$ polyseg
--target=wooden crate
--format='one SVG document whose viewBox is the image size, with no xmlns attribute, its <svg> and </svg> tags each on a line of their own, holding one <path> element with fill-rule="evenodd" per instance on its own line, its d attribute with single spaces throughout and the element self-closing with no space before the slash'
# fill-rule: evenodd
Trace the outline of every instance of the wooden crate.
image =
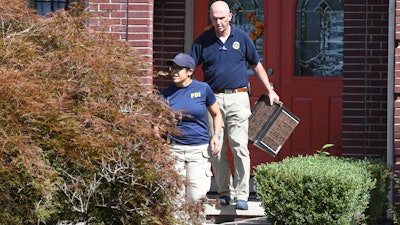
<svg viewBox="0 0 400 225">
<path fill-rule="evenodd" d="M 268 96 L 262 94 L 252 109 L 252 113 L 249 119 L 249 139 L 250 143 L 275 157 L 300 121 L 299 118 L 292 113 L 286 108 L 285 108 L 281 102 L 270 105 Z"/>
</svg>

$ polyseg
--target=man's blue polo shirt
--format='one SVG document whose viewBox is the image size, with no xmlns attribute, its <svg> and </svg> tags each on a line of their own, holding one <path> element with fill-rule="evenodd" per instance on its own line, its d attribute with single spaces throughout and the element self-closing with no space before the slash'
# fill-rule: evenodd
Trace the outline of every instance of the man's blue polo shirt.
<svg viewBox="0 0 400 225">
<path fill-rule="evenodd" d="M 231 32 L 225 43 L 222 43 L 215 33 L 214 28 L 206 31 L 197 38 L 192 45 L 189 54 L 194 58 L 196 65 L 202 64 L 202 68 L 204 73 L 204 81 L 208 83 L 213 90 L 232 89 L 242 87 L 246 87 L 248 82 L 248 76 L 246 72 L 247 68 L 247 63 L 250 65 L 256 65 L 260 60 L 258 53 L 254 44 L 247 33 L 231 25 Z"/>
</svg>

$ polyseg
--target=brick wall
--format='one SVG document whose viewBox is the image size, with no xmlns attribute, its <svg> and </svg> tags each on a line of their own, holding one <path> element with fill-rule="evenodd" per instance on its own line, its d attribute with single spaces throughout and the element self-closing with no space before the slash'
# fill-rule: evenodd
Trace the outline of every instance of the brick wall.
<svg viewBox="0 0 400 225">
<path fill-rule="evenodd" d="M 343 89 L 343 156 L 361 157 L 365 156 L 382 157 L 386 157 L 386 126 L 387 84 L 387 64 L 388 60 L 387 56 L 388 34 L 388 0 L 363 1 L 355 0 L 345 0 L 344 5 L 344 66 Z"/>
<path fill-rule="evenodd" d="M 395 110 L 394 111 L 394 146 L 395 162 L 400 162 L 400 50 L 399 46 L 396 46 L 395 53 L 395 64 L 394 68 L 395 72 L 394 85 L 394 95 L 395 99 L 394 106 Z M 398 0 L 396 2 L 396 9 L 395 22 L 396 20 L 395 29 L 395 38 L 397 45 L 399 44 L 400 40 L 400 1 Z M 397 170 L 400 170 L 400 167 L 398 167 Z"/>
<path fill-rule="evenodd" d="M 185 20 L 185 1 L 179 0 L 96 0 L 89 0 L 88 6 L 92 16 L 89 20 L 89 25 L 95 29 L 100 29 L 106 26 L 106 30 L 118 39 L 127 40 L 139 53 L 143 55 L 143 60 L 149 63 L 149 68 L 147 72 L 148 76 L 142 78 L 144 84 L 148 85 L 150 89 L 154 87 L 158 89 L 168 86 L 171 82 L 169 76 L 158 76 L 153 79 L 153 74 L 164 74 L 167 70 L 165 63 L 166 60 L 174 57 L 174 55 L 180 52 L 184 52 Z"/>
<path fill-rule="evenodd" d="M 143 61 L 148 63 L 148 69 L 143 72 L 147 75 L 140 78 L 144 85 L 148 87 L 150 91 L 153 86 L 153 80 L 152 76 L 153 72 L 153 16 L 154 0 L 89 0 L 88 3 L 89 10 L 92 15 L 88 23 L 91 28 L 105 30 L 117 38 L 128 41 L 132 46 L 136 50 L 142 55 Z"/>
<path fill-rule="evenodd" d="M 154 56 L 154 70 L 156 74 L 164 73 L 168 70 L 165 64 L 167 59 L 172 59 L 178 52 L 184 52 L 185 23 L 185 1 L 179 0 L 156 0 L 154 8 Z M 167 86 L 172 82 L 168 75 L 163 77 L 161 76 L 155 78 L 154 81 L 155 88 L 160 89 Z"/>
<path fill-rule="evenodd" d="M 394 80 L 394 135 L 394 150 L 395 172 L 400 175 L 400 164 L 399 166 L 400 160 L 400 50 L 399 46 L 400 38 L 400 1 L 398 0 L 396 2 L 395 25 L 395 38 L 397 46 L 396 46 L 394 54 L 395 60 L 394 71 L 395 75 Z M 399 190 L 397 186 L 393 192 L 395 205 L 400 209 L 400 199 Z"/>
</svg>

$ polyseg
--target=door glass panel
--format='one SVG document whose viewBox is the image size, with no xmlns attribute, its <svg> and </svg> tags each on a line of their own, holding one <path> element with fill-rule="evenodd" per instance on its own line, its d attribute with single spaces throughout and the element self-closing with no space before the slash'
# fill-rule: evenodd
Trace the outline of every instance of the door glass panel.
<svg viewBox="0 0 400 225">
<path fill-rule="evenodd" d="M 264 31 L 264 11 L 263 0 L 251 0 L 253 1 L 245 0 L 224 0 L 228 4 L 233 15 L 231 22 L 233 25 L 243 30 L 248 33 L 250 37 L 253 41 L 259 54 L 261 63 L 263 60 L 263 53 Z M 249 67 L 248 71 L 248 75 L 253 75 L 253 71 Z M 211 0 L 209 2 L 209 6 L 215 1 Z"/>
<path fill-rule="evenodd" d="M 335 77 L 342 76 L 343 66 L 343 0 L 300 0 L 297 2 L 296 15 L 296 34 L 295 72 L 296 76 L 318 76 Z"/>
</svg>

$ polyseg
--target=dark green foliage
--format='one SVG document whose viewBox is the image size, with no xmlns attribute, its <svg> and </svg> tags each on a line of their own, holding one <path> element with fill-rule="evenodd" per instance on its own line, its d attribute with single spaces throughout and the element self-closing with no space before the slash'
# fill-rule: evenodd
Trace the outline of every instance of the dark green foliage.
<svg viewBox="0 0 400 225">
<path fill-rule="evenodd" d="M 0 224 L 53 224 L 58 221 L 85 222 L 92 224 L 186 224 L 187 220 L 175 221 L 178 215 L 184 216 L 187 210 L 177 202 L 177 189 L 183 185 L 183 180 L 176 172 L 168 149 L 158 134 L 154 133 L 154 127 L 158 127 L 159 135 L 173 131 L 174 116 L 156 93 L 143 88 L 139 80 L 148 75 L 144 73 L 149 65 L 142 63 L 140 56 L 127 43 L 113 39 L 103 33 L 92 31 L 86 28 L 87 14 L 78 7 L 68 12 L 60 11 L 48 18 L 39 17 L 26 7 L 26 1 L 20 0 L 0 1 L 1 40 L 0 50 L 0 119 Z"/>
<path fill-rule="evenodd" d="M 365 165 L 367 169 L 370 173 L 372 178 L 375 182 L 374 188 L 370 191 L 370 198 L 368 207 L 365 212 L 367 216 L 367 225 L 379 225 L 383 223 L 386 219 L 386 214 L 389 207 L 388 193 L 389 191 L 391 175 L 392 174 L 384 161 L 377 159 L 367 159 L 362 161 L 361 162 Z"/>
<path fill-rule="evenodd" d="M 373 187 L 374 183 L 369 172 L 364 164 L 335 157 L 328 157 L 321 155 L 287 158 L 280 162 L 258 165 L 254 175 L 257 193 L 265 209 L 266 215 L 272 223 L 289 225 L 312 224 L 317 224 L 334 225 L 339 224 L 343 225 L 358 224 L 366 219 L 364 213 L 368 205 L 370 191 Z"/>
</svg>

